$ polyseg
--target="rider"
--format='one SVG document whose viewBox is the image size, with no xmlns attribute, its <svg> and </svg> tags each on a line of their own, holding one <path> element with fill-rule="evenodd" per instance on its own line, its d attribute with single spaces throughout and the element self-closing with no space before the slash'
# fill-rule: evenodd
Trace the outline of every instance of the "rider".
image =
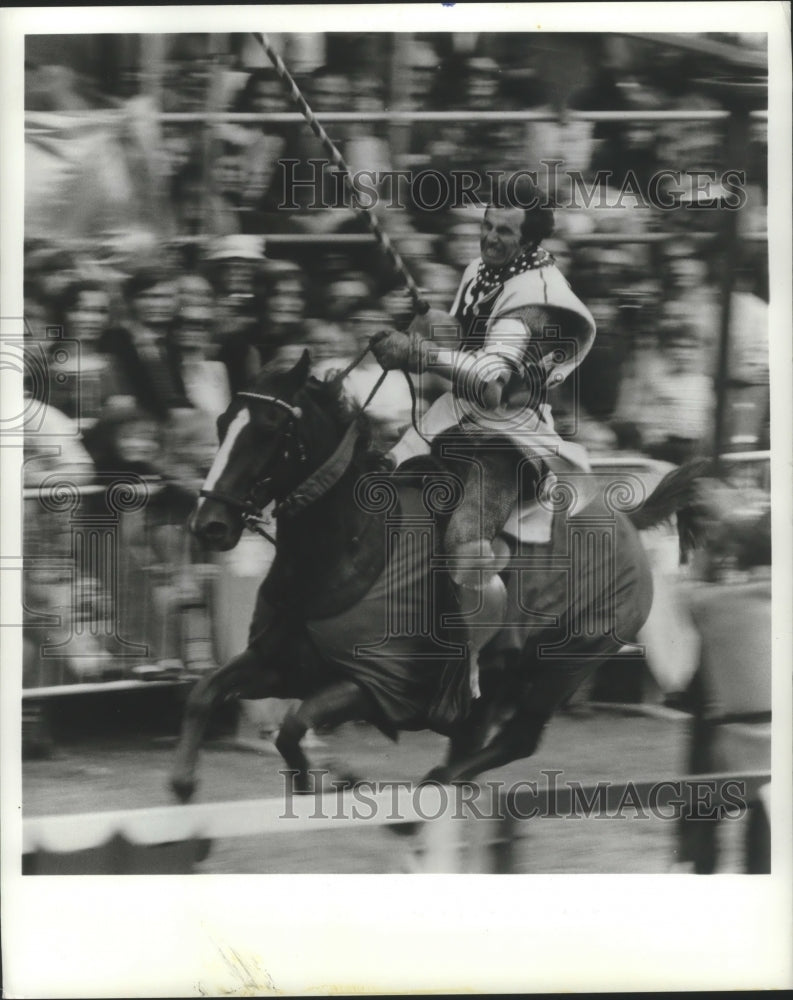
<svg viewBox="0 0 793 1000">
<path fill-rule="evenodd" d="M 434 310 L 414 320 L 407 333 L 391 331 L 373 343 L 373 351 L 383 368 L 438 373 L 451 380 L 451 388 L 430 407 L 417 430 L 409 428 L 387 457 L 394 469 L 415 455 L 427 454 L 439 434 L 463 430 L 481 435 L 485 452 L 505 454 L 493 443 L 506 437 L 524 458 L 532 460 L 545 491 L 554 480 L 554 472 L 589 469 L 583 447 L 561 439 L 555 431 L 547 392 L 561 384 L 590 351 L 595 335 L 595 322 L 540 243 L 553 233 L 553 209 L 543 202 L 541 194 L 525 174 L 499 186 L 484 214 L 480 237 L 481 257 L 471 262 L 464 272 L 450 315 Z M 478 696 L 478 652 L 494 632 L 475 626 L 474 610 L 491 623 L 503 618 L 506 588 L 498 574 L 509 558 L 508 546 L 499 536 L 504 529 L 522 541 L 550 542 L 552 513 L 550 504 L 519 503 L 514 456 L 511 471 L 471 490 L 449 520 L 443 543 L 444 554 L 457 558 L 459 567 L 452 571 L 463 613 L 469 615 L 465 638 L 469 652 L 471 694 Z M 475 570 L 462 565 L 468 556 L 478 557 Z"/>
</svg>

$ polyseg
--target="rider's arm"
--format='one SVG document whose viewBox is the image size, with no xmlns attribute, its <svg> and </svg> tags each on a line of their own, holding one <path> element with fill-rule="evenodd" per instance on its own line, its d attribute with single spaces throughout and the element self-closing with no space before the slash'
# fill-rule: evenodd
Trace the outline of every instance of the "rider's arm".
<svg viewBox="0 0 793 1000">
<path fill-rule="evenodd" d="M 466 351 L 440 346 L 430 340 L 421 340 L 417 367 L 441 375 L 479 395 L 486 389 L 496 390 L 487 395 L 494 407 L 500 402 L 500 394 L 497 389 L 498 384 L 505 385 L 513 374 L 520 371 L 527 344 L 531 335 L 523 319 L 516 316 L 503 316 L 494 322 L 481 349 L 474 351 Z"/>
</svg>

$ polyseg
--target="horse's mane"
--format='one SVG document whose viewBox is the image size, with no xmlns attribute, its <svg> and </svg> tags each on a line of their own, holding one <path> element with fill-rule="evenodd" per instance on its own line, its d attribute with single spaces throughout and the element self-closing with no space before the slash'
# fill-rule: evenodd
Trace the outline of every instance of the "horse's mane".
<svg viewBox="0 0 793 1000">
<path fill-rule="evenodd" d="M 338 378 L 339 371 L 330 370 L 321 380 L 313 376 L 309 377 L 304 388 L 319 401 L 330 417 L 343 426 L 348 426 L 355 420 L 363 421 L 368 428 L 368 419 L 358 403 L 344 390 L 343 380 Z"/>
<path fill-rule="evenodd" d="M 353 422 L 357 423 L 359 439 L 356 451 L 360 456 L 371 448 L 372 436 L 369 418 L 358 402 L 353 399 L 345 389 L 343 379 L 339 378 L 340 370 L 330 370 L 321 378 L 312 375 L 307 379 L 302 391 L 315 401 L 340 430 L 346 430 Z"/>
<path fill-rule="evenodd" d="M 293 385 L 290 381 L 291 372 L 264 368 L 255 379 L 253 387 L 256 391 L 264 392 L 286 399 L 296 398 L 305 393 L 342 432 L 354 422 L 358 422 L 359 442 L 357 451 L 365 451 L 371 447 L 371 426 L 368 416 L 359 404 L 345 391 L 343 378 L 338 378 L 342 370 L 330 370 L 321 379 L 311 374 L 296 394 Z"/>
</svg>

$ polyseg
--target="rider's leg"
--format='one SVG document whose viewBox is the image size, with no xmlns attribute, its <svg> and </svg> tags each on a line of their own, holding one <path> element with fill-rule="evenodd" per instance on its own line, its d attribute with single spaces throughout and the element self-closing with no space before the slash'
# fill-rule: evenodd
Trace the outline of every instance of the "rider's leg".
<svg viewBox="0 0 793 1000">
<path fill-rule="evenodd" d="M 310 778 L 311 764 L 300 743 L 308 730 L 323 727 L 334 728 L 347 721 L 365 720 L 371 717 L 372 707 L 368 698 L 359 686 L 351 681 L 341 680 L 303 701 L 297 710 L 288 714 L 282 724 L 276 740 L 276 746 L 288 766 L 297 772 L 294 786 L 296 791 L 308 791 L 314 789 Z"/>
<path fill-rule="evenodd" d="M 470 463 L 465 477 L 463 501 L 453 513 L 444 534 L 443 545 L 444 554 L 452 559 L 451 576 L 456 588 L 462 628 L 462 639 L 469 652 L 472 694 L 478 696 L 478 666 L 479 652 L 498 631 L 504 619 L 507 598 L 505 585 L 498 574 L 508 563 L 510 552 L 507 542 L 498 534 L 515 502 L 514 458 L 507 452 L 494 451 Z"/>
</svg>

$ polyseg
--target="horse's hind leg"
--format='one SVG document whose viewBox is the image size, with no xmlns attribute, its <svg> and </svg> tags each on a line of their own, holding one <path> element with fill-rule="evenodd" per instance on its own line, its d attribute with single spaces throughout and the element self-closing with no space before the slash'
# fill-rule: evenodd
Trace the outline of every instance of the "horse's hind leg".
<svg viewBox="0 0 793 1000">
<path fill-rule="evenodd" d="M 252 696 L 265 697 L 275 689 L 277 678 L 274 672 L 263 670 L 261 656 L 254 650 L 249 648 L 222 667 L 203 678 L 193 687 L 187 700 L 180 737 L 171 773 L 170 787 L 180 801 L 187 802 L 195 791 L 195 773 L 199 749 L 214 709 L 224 700 L 232 694 L 248 693 Z"/>
<path fill-rule="evenodd" d="M 275 744 L 289 768 L 295 771 L 293 788 L 297 792 L 319 791 L 311 780 L 311 764 L 300 743 L 308 729 L 323 726 L 335 727 L 347 721 L 366 719 L 371 713 L 371 706 L 364 692 L 352 681 L 343 680 L 335 683 L 304 701 L 296 711 L 289 713 L 283 721 Z"/>
</svg>

